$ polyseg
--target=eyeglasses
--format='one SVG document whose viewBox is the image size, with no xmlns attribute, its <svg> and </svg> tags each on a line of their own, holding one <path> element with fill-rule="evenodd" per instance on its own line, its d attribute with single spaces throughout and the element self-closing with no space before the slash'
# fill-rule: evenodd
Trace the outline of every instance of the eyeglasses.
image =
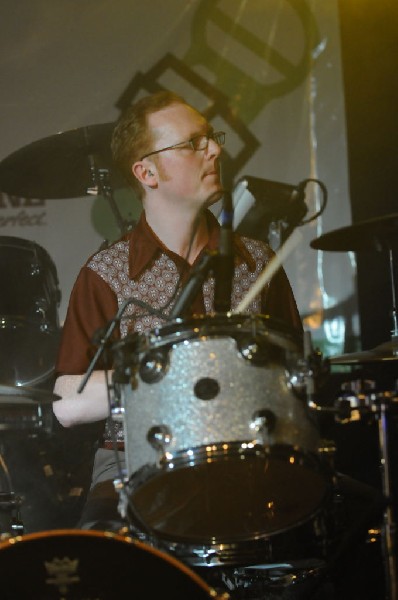
<svg viewBox="0 0 398 600">
<path fill-rule="evenodd" d="M 167 150 L 176 149 L 190 148 L 194 151 L 198 151 L 207 149 L 210 139 L 217 143 L 219 146 L 223 146 L 225 142 L 225 132 L 217 132 L 196 136 L 187 141 L 175 144 L 149 153 L 143 156 L 140 160 L 159 153 L 163 152 Z"/>
</svg>

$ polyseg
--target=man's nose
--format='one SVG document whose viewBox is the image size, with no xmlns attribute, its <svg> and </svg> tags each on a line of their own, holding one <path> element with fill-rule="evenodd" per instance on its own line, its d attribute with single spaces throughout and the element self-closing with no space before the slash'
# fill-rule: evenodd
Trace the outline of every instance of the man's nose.
<svg viewBox="0 0 398 600">
<path fill-rule="evenodd" d="M 210 137 L 208 144 L 208 146 L 206 151 L 208 156 L 218 156 L 221 154 L 222 148 L 216 141 L 211 138 Z"/>
</svg>

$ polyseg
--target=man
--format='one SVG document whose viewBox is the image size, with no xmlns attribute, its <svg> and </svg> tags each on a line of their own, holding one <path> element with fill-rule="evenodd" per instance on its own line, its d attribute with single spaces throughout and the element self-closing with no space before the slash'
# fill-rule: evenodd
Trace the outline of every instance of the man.
<svg viewBox="0 0 398 600">
<path fill-rule="evenodd" d="M 220 225 L 208 208 L 224 195 L 220 175 L 220 156 L 225 134 L 215 131 L 201 114 L 177 95 L 164 91 L 145 97 L 129 108 L 116 125 L 112 141 L 114 160 L 141 199 L 143 206 L 142 216 L 135 229 L 128 233 L 118 242 L 92 256 L 81 269 L 71 294 L 56 367 L 57 377 L 54 392 L 62 397 L 53 404 L 54 414 L 63 427 L 68 427 L 95 422 L 103 423 L 109 415 L 108 392 L 100 362 L 96 365 L 82 392 L 78 393 L 79 386 L 92 358 L 93 335 L 98 329 L 106 327 L 126 300 L 134 298 L 125 311 L 126 319 L 121 319 L 118 334 L 122 338 L 133 332 L 143 333 L 166 323 L 179 292 L 205 253 L 218 251 Z M 114 452 L 115 444 L 108 422 L 96 453 L 91 490 L 79 526 L 83 528 L 116 529 L 124 524 L 117 507 L 118 498 L 113 485 L 120 474 L 120 466 Z M 240 238 L 235 234 L 233 244 L 235 267 L 230 308 L 235 309 L 274 254 L 264 242 Z M 302 326 L 294 297 L 284 270 L 280 269 L 251 304 L 247 312 L 270 315 L 301 334 Z M 200 291 L 189 306 L 190 314 L 214 314 L 214 278 L 210 272 Z M 124 465 L 123 432 L 119 426 L 117 437 L 120 462 Z"/>
</svg>

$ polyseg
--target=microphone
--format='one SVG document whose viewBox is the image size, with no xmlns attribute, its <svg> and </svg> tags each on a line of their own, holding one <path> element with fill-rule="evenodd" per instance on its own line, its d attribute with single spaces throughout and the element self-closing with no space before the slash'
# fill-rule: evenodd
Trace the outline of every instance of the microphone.
<svg viewBox="0 0 398 600">
<path fill-rule="evenodd" d="M 216 312 L 228 312 L 231 308 L 232 284 L 234 272 L 233 224 L 234 211 L 231 193 L 225 192 L 223 198 L 223 206 L 221 216 L 221 226 L 218 252 L 214 258 L 214 274 L 215 278 L 214 305 Z"/>
<path fill-rule="evenodd" d="M 234 189 L 235 211 L 234 228 L 244 235 L 252 235 L 262 224 L 262 220 L 271 221 L 280 220 L 299 224 L 307 214 L 308 208 L 305 202 L 305 190 L 308 180 L 303 181 L 296 185 L 292 185 L 255 177 L 246 176 L 239 179 Z"/>
</svg>

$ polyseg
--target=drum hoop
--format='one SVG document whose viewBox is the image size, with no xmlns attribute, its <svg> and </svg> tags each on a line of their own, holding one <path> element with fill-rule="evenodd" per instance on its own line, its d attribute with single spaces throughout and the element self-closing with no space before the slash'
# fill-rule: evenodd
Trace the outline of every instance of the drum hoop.
<svg viewBox="0 0 398 600">
<path fill-rule="evenodd" d="M 300 354 L 301 342 L 299 334 L 285 323 L 268 315 L 238 314 L 224 313 L 225 314 L 196 315 L 186 318 L 177 318 L 165 325 L 140 334 L 136 332 L 129 334 L 119 341 L 115 343 L 113 348 L 116 352 L 132 341 L 139 354 L 160 346 L 172 347 L 184 341 L 195 340 L 204 340 L 208 338 L 231 338 L 238 339 L 249 334 L 259 335 L 271 344 L 294 354 Z"/>
<path fill-rule="evenodd" d="M 60 334 L 60 327 L 54 325 L 45 320 L 36 319 L 29 318 L 25 316 L 9 314 L 7 314 L 0 314 L 0 330 L 10 328 L 14 329 L 23 328 L 27 326 L 32 326 L 33 328 L 41 333 L 50 334 Z"/>
<path fill-rule="evenodd" d="M 143 551 L 150 555 L 161 559 L 180 572 L 186 575 L 214 600 L 227 600 L 230 596 L 223 594 L 219 595 L 215 589 L 208 585 L 206 581 L 197 573 L 187 565 L 172 555 L 167 553 L 152 545 L 129 535 L 124 535 L 121 530 L 118 532 L 109 531 L 89 530 L 55 529 L 54 530 L 42 531 L 20 535 L 4 540 L 0 540 L 0 556 L 2 551 L 7 551 L 8 548 L 14 548 L 26 542 L 33 542 L 37 540 L 48 539 L 66 538 L 80 540 L 78 539 L 86 538 L 111 540 L 122 543 Z"/>
<path fill-rule="evenodd" d="M 205 336 L 225 330 L 226 334 L 230 334 L 231 326 L 246 332 L 260 332 L 264 331 L 268 332 L 283 333 L 288 339 L 297 340 L 297 335 L 295 336 L 294 331 L 283 322 L 273 318 L 268 315 L 251 314 L 216 313 L 212 314 L 195 315 L 185 318 L 178 318 L 163 326 L 154 329 L 148 334 L 154 338 L 166 336 L 169 329 L 172 334 L 176 329 L 179 331 L 183 330 L 192 331 L 199 336 Z"/>
<path fill-rule="evenodd" d="M 333 473 L 329 464 L 323 461 L 321 454 L 303 448 L 281 443 L 269 445 L 265 445 L 259 442 L 241 441 L 234 440 L 229 442 L 212 442 L 210 446 L 205 444 L 180 450 L 172 455 L 165 455 L 160 459 L 159 464 L 146 464 L 130 476 L 130 484 L 138 490 L 141 485 L 153 478 L 169 472 L 174 472 L 180 468 L 192 467 L 207 464 L 215 460 L 220 461 L 229 461 L 234 458 L 249 460 L 258 458 L 281 459 L 293 462 L 297 465 L 307 467 L 323 476 L 326 481 L 331 481 Z"/>
<path fill-rule="evenodd" d="M 0 510 L 12 508 L 19 507 L 23 504 L 23 497 L 19 496 L 14 492 L 0 492 Z"/>
<path fill-rule="evenodd" d="M 1 253 L 1 248 L 9 247 L 9 248 L 29 251 L 36 257 L 40 258 L 40 264 L 44 263 L 50 267 L 51 272 L 58 284 L 58 278 L 55 263 L 47 250 L 43 246 L 32 240 L 11 236 L 0 236 L 0 255 Z"/>
</svg>

